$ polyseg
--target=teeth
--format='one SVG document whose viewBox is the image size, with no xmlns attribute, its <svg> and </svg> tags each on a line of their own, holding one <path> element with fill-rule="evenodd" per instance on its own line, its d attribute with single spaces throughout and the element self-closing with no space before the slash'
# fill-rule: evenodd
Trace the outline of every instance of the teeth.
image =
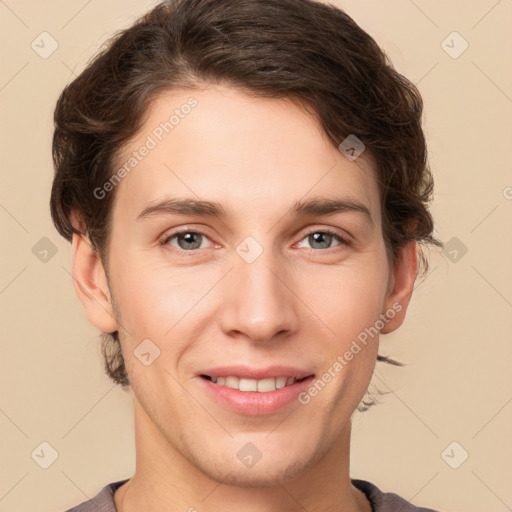
<svg viewBox="0 0 512 512">
<path fill-rule="evenodd" d="M 259 382 L 254 379 L 250 379 L 242 378 L 240 380 L 239 378 L 238 386 L 239 390 L 244 391 L 258 391 L 258 385 L 260 381 Z"/>
<path fill-rule="evenodd" d="M 225 378 L 225 386 L 236 389 L 240 388 L 239 387 L 239 378 L 233 376 L 229 376 Z"/>
<path fill-rule="evenodd" d="M 273 391 L 277 389 L 276 384 L 276 379 L 274 378 L 266 378 L 268 379 L 264 379 L 254 382 L 257 382 L 257 391 L 260 392 L 266 392 Z M 242 386 L 240 386 L 240 389 L 242 389 Z"/>
<path fill-rule="evenodd" d="M 280 377 L 276 379 L 276 388 L 279 389 L 285 387 L 287 383 L 287 378 L 285 377 Z"/>
<path fill-rule="evenodd" d="M 297 379 L 292 377 L 286 378 L 288 377 L 269 378 L 258 380 L 255 379 L 239 378 L 235 376 L 229 376 L 223 377 L 212 378 L 212 382 L 234 389 L 242 391 L 263 392 L 267 392 L 274 391 L 293 384 L 295 383 Z"/>
</svg>

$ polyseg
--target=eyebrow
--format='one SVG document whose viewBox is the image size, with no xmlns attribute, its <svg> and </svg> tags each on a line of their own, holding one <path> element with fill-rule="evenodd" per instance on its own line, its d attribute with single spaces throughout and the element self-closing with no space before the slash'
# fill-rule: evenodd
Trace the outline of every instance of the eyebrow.
<svg viewBox="0 0 512 512">
<path fill-rule="evenodd" d="M 293 213 L 299 216 L 321 216 L 347 212 L 357 212 L 363 214 L 372 225 L 373 221 L 369 208 L 364 204 L 353 198 L 348 197 L 341 199 L 315 198 L 305 201 L 297 201 L 292 209 L 292 213 Z"/>
<path fill-rule="evenodd" d="M 153 205 L 146 207 L 136 218 L 140 220 L 159 215 L 180 215 L 203 216 L 222 219 L 226 218 L 228 214 L 222 205 L 217 202 L 201 200 L 192 197 L 188 198 L 172 198 L 161 201 Z M 302 217 L 307 216 L 321 216 L 330 215 L 347 212 L 358 212 L 363 214 L 372 225 L 373 221 L 369 208 L 362 203 L 352 198 L 347 197 L 342 199 L 314 198 L 304 201 L 299 200 L 293 206 L 290 214 Z"/>
</svg>

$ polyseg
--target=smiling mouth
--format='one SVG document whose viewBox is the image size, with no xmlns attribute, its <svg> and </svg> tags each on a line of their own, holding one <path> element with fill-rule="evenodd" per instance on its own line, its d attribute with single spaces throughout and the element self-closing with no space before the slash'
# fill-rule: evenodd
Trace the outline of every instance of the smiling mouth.
<svg viewBox="0 0 512 512">
<path fill-rule="evenodd" d="M 200 377 L 213 383 L 221 386 L 225 386 L 236 390 L 248 392 L 258 392 L 262 393 L 275 391 L 292 385 L 298 382 L 301 382 L 311 377 L 309 376 L 299 379 L 292 377 L 285 377 L 285 376 L 273 378 L 258 379 L 240 378 L 235 376 L 213 377 L 202 374 Z"/>
</svg>

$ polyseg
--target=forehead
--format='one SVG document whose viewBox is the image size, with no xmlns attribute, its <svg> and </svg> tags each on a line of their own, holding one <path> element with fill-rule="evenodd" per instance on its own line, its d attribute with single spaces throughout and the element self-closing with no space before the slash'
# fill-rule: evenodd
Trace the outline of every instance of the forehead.
<svg viewBox="0 0 512 512">
<path fill-rule="evenodd" d="M 189 196 L 219 202 L 244 215 L 256 210 L 276 214 L 300 200 L 310 196 L 331 198 L 350 197 L 366 204 L 375 220 L 379 221 L 378 191 L 371 157 L 367 153 L 350 162 L 329 139 L 314 116 L 299 107 L 289 99 L 273 99 L 250 96 L 227 87 L 217 85 L 203 89 L 177 89 L 162 94 L 150 105 L 142 128 L 118 154 L 115 170 L 124 168 L 123 177 L 116 186 L 116 210 L 122 210 L 134 219 L 148 204 L 169 196 Z"/>
</svg>

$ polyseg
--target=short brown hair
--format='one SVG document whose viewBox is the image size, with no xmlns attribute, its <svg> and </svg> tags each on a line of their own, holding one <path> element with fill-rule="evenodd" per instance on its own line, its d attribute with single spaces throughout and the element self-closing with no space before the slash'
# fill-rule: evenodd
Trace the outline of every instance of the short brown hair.
<svg viewBox="0 0 512 512">
<path fill-rule="evenodd" d="M 374 159 L 382 206 L 383 234 L 389 261 L 392 265 L 400 249 L 409 241 L 416 241 L 423 270 L 428 266 L 421 244 L 443 245 L 433 235 L 433 221 L 428 207 L 434 187 L 427 159 L 427 148 L 421 124 L 423 103 L 419 92 L 412 83 L 396 71 L 376 42 L 345 13 L 336 7 L 312 0 L 170 0 L 162 2 L 128 28 L 114 35 L 80 75 L 66 86 L 58 100 L 54 115 L 53 158 L 55 171 L 50 204 L 53 222 L 61 235 L 71 241 L 73 232 L 86 234 L 108 272 L 108 253 L 112 208 L 115 190 L 99 201 L 93 192 L 113 176 L 118 150 L 140 130 L 149 105 L 162 91 L 177 88 L 198 88 L 210 83 L 223 83 L 246 93 L 268 98 L 289 98 L 310 109 L 336 148 L 348 135 L 355 135 Z M 129 385 L 118 333 L 103 335 L 103 351 L 107 373 L 113 381 L 124 386 Z M 399 365 L 396 361 L 379 355 L 377 360 Z M 72 214 L 81 221 L 80 228 L 72 223 Z"/>
</svg>

